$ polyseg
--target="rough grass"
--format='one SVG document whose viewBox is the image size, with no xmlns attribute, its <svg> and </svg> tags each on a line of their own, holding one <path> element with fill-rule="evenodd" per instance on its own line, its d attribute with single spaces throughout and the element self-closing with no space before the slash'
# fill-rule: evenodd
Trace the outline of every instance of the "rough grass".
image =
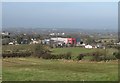
<svg viewBox="0 0 120 83">
<path fill-rule="evenodd" d="M 85 62 L 83 61 L 81 62 L 69 60 L 46 60 L 35 58 L 5 58 L 7 59 L 3 59 L 3 80 L 10 81 L 16 80 L 23 81 L 57 81 L 114 81 L 118 80 L 118 66 L 117 61 L 103 62 Z"/>
<path fill-rule="evenodd" d="M 81 54 L 79 53 L 87 53 L 94 52 L 98 50 L 105 50 L 103 49 L 89 49 L 78 47 L 70 47 L 68 48 L 56 48 L 50 49 L 52 52 L 52 54 L 62 54 L 70 52 L 71 52 L 73 57 L 74 56 Z M 2 46 L 2 50 L 3 52 L 7 50 L 15 51 L 16 50 L 23 50 L 30 51 L 34 51 L 34 49 L 36 45 L 32 44 L 33 45 L 6 45 Z M 115 49 L 107 49 L 108 53 L 108 55 L 110 55 L 114 52 L 118 50 Z"/>
<path fill-rule="evenodd" d="M 77 47 L 70 47 L 68 48 L 56 48 L 52 49 L 54 55 L 55 54 L 63 54 L 69 52 L 73 53 L 72 54 L 72 55 L 76 55 L 75 56 L 80 54 L 81 53 L 89 53 L 95 51 L 95 49 L 88 49 Z"/>
<path fill-rule="evenodd" d="M 105 49 L 89 49 L 78 47 L 71 47 L 69 48 L 56 48 L 52 49 L 52 53 L 55 54 L 62 54 L 70 52 L 72 53 L 72 56 L 76 56 L 80 54 L 81 53 L 89 53 L 99 51 L 103 51 L 104 53 Z M 114 52 L 118 50 L 116 49 L 111 48 L 111 50 L 109 47 L 107 50 L 106 48 L 107 55 L 112 55 L 113 53 Z"/>
<path fill-rule="evenodd" d="M 35 45 L 33 44 L 34 45 L 22 44 L 24 45 L 20 44 L 22 45 L 4 45 L 2 46 L 2 50 L 3 52 L 7 50 L 15 51 L 16 50 L 21 50 L 34 51 L 34 49 Z"/>
<path fill-rule="evenodd" d="M 2 80 L 2 58 L 0 56 L 0 83 Z"/>
</svg>

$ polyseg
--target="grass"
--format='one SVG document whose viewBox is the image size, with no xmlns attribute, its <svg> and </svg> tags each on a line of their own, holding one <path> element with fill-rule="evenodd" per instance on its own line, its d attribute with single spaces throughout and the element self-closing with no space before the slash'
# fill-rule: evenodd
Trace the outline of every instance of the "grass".
<svg viewBox="0 0 120 83">
<path fill-rule="evenodd" d="M 3 52 L 8 50 L 13 51 L 20 50 L 33 51 L 34 51 L 34 49 L 36 45 L 32 44 L 33 45 L 24 44 L 20 44 L 22 45 L 4 45 L 2 46 L 2 50 Z"/>
<path fill-rule="evenodd" d="M 51 49 L 53 55 L 54 54 L 63 54 L 69 52 L 73 53 L 72 54 L 72 56 L 76 56 L 80 54 L 81 53 L 87 53 L 94 52 L 98 50 L 105 50 L 103 49 L 89 49 L 78 47 L 71 47 L 67 48 L 55 48 Z M 32 44 L 33 45 L 6 45 L 2 46 L 2 51 L 5 52 L 7 50 L 16 51 L 17 50 L 21 50 L 32 51 L 33 52 L 36 45 Z M 118 50 L 115 49 L 107 49 L 108 53 L 108 55 L 110 55 L 114 52 Z"/>
<path fill-rule="evenodd" d="M 80 62 L 79 61 L 65 60 L 46 60 L 35 58 L 30 57 L 28 58 L 7 58 L 3 59 L 3 62 L 2 77 L 4 81 L 27 81 L 25 80 L 30 81 L 114 81 L 118 80 L 118 65 L 117 61 L 103 62 L 96 62 L 84 61 L 84 60 Z M 55 48 L 51 49 L 53 54 L 63 54 L 69 52 L 73 53 L 72 54 L 72 56 L 75 56 L 81 53 L 88 53 L 93 52 L 97 50 L 104 50 L 102 49 L 88 49 L 76 47 L 73 47 L 69 48 Z M 35 45 L 17 45 L 19 46 L 13 45 L 5 45 L 7 46 L 3 46 L 2 51 L 9 50 L 23 50 L 34 51 L 34 49 Z M 108 55 L 110 55 L 117 50 L 115 49 L 107 49 L 108 53 Z M 84 59 L 89 59 L 89 57 L 87 57 Z"/>
<path fill-rule="evenodd" d="M 0 83 L 2 80 L 2 58 L 0 56 Z"/>
<path fill-rule="evenodd" d="M 54 55 L 55 54 L 63 54 L 69 52 L 71 52 L 73 56 L 79 55 L 81 53 L 87 53 L 94 52 L 96 50 L 94 49 L 88 49 L 77 47 L 71 47 L 69 48 L 56 48 L 52 49 Z"/>
<path fill-rule="evenodd" d="M 117 81 L 118 79 L 118 65 L 117 61 L 103 62 L 91 62 L 83 61 L 81 62 L 69 60 L 46 60 L 35 58 L 5 58 L 7 59 L 3 59 L 3 80 L 6 81 L 14 81 L 12 80 L 21 81 Z"/>
</svg>

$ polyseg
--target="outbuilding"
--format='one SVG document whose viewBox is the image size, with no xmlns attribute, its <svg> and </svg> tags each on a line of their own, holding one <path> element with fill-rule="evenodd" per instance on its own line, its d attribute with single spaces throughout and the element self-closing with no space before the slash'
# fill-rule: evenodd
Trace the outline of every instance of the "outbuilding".
<svg viewBox="0 0 120 83">
<path fill-rule="evenodd" d="M 90 48 L 88 49 L 94 48 L 90 45 L 86 45 L 85 48 Z"/>
</svg>

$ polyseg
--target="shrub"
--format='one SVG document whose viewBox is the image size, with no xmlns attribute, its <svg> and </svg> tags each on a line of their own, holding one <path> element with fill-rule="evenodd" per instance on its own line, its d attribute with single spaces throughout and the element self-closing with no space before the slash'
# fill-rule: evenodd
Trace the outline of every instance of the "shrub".
<svg viewBox="0 0 120 83">
<path fill-rule="evenodd" d="M 51 58 L 49 59 L 67 59 L 67 60 L 71 59 L 71 52 L 67 52 L 69 53 L 55 55 L 51 55 Z"/>
<path fill-rule="evenodd" d="M 60 54 L 56 56 L 56 59 L 63 59 L 65 55 L 66 54 Z"/>
<path fill-rule="evenodd" d="M 101 60 L 105 58 L 104 57 L 107 55 L 103 53 L 105 52 L 97 51 L 92 54 L 93 58 L 90 60 L 93 61 L 103 61 Z"/>
<path fill-rule="evenodd" d="M 116 58 L 114 56 L 110 55 L 108 55 L 108 51 L 106 50 L 102 51 L 97 51 L 92 54 L 93 58 L 92 57 L 91 61 L 104 61 L 115 60 Z"/>
<path fill-rule="evenodd" d="M 49 49 L 44 46 L 45 45 L 37 44 L 34 50 L 34 51 L 33 55 L 39 58 L 41 57 L 45 59 L 45 58 L 48 59 L 52 56 L 51 55 Z"/>
<path fill-rule="evenodd" d="M 52 55 L 50 54 L 45 54 L 41 56 L 41 58 L 46 59 L 51 59 L 52 57 Z"/>
<path fill-rule="evenodd" d="M 31 53 L 29 52 L 25 53 L 21 53 L 17 52 L 15 53 L 3 53 L 2 56 L 4 58 L 9 57 L 7 58 L 12 57 L 27 57 L 31 56 Z"/>
<path fill-rule="evenodd" d="M 112 60 L 116 60 L 116 57 L 112 55 L 107 55 L 109 56 L 106 56 L 104 61 L 109 60 L 107 61 Z"/>
<path fill-rule="evenodd" d="M 84 56 L 84 54 L 80 54 L 77 56 L 77 60 L 82 60 Z"/>
<path fill-rule="evenodd" d="M 42 53 L 41 58 L 46 59 L 67 59 L 67 60 L 71 59 L 71 53 L 69 51 L 68 53 L 55 55 L 49 54 L 48 53 L 43 55 Z"/>
<path fill-rule="evenodd" d="M 114 52 L 113 55 L 118 59 L 120 59 L 120 52 Z"/>
<path fill-rule="evenodd" d="M 71 52 L 67 52 L 64 56 L 64 59 L 69 59 L 67 60 L 71 59 Z"/>
</svg>

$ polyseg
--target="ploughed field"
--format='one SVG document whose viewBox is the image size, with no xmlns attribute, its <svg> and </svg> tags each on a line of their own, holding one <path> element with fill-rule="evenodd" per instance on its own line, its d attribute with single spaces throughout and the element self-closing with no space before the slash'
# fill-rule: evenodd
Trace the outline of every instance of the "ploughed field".
<svg viewBox="0 0 120 83">
<path fill-rule="evenodd" d="M 21 81 L 117 81 L 118 79 L 118 64 L 116 60 L 115 61 L 103 62 L 98 62 L 82 61 L 64 60 L 47 60 L 36 58 L 28 57 L 26 58 L 7 58 L 3 59 L 2 79 L 5 81 L 14 81 L 12 80 Z"/>
</svg>

